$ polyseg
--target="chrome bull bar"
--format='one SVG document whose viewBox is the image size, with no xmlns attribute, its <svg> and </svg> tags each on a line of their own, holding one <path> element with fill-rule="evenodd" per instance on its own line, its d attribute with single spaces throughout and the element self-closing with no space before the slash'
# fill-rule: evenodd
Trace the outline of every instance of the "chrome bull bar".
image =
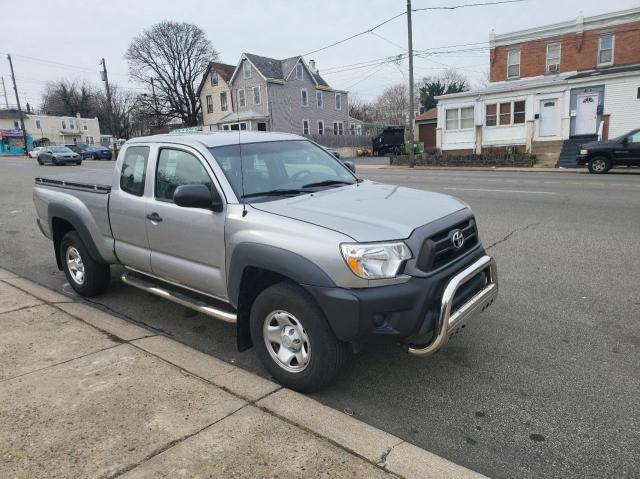
<svg viewBox="0 0 640 479">
<path fill-rule="evenodd" d="M 463 324 L 466 320 L 489 307 L 496 297 L 498 292 L 497 265 L 492 257 L 486 255 L 453 277 L 447 285 L 442 296 L 439 320 L 436 329 L 436 333 L 432 341 L 424 347 L 409 346 L 408 351 L 411 355 L 424 356 L 431 355 L 438 351 L 448 340 L 450 332 L 454 331 L 456 326 Z M 477 293 L 452 314 L 451 313 L 454 298 L 459 288 L 482 271 L 486 271 L 487 279 L 487 284 Z"/>
</svg>

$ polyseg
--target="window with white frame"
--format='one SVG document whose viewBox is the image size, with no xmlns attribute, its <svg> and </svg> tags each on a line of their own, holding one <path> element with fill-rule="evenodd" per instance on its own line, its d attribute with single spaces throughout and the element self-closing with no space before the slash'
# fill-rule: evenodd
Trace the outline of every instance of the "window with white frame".
<svg viewBox="0 0 640 479">
<path fill-rule="evenodd" d="M 506 126 L 524 124 L 525 122 L 526 105 L 524 100 L 516 101 L 504 102 L 493 104 L 487 104 L 485 107 L 485 126 Z"/>
<path fill-rule="evenodd" d="M 239 107 L 245 107 L 246 105 L 245 90 L 243 89 L 238 89 L 238 103 Z"/>
<path fill-rule="evenodd" d="M 70 129 L 74 130 L 72 129 L 74 129 L 74 124 L 73 120 L 70 120 Z"/>
<path fill-rule="evenodd" d="M 316 100 L 317 108 L 323 108 L 323 92 L 321 91 L 316 91 Z"/>
<path fill-rule="evenodd" d="M 520 60 L 521 52 L 519 48 L 515 49 L 508 50 L 507 55 L 507 79 L 520 78 Z"/>
<path fill-rule="evenodd" d="M 308 92 L 306 88 L 302 88 L 301 91 L 301 105 L 304 106 L 308 106 Z"/>
<path fill-rule="evenodd" d="M 14 120 L 14 127 L 15 129 L 19 129 L 20 127 L 20 125 L 18 121 L 16 120 Z"/>
<path fill-rule="evenodd" d="M 251 78 L 251 65 L 248 60 L 244 60 L 243 65 L 243 77 L 244 79 L 248 79 Z"/>
<path fill-rule="evenodd" d="M 341 110 L 341 95 L 340 93 L 336 93 L 335 96 L 335 107 L 337 110 Z"/>
<path fill-rule="evenodd" d="M 304 135 L 308 135 L 310 134 L 309 121 L 310 120 L 303 120 L 303 133 Z"/>
<path fill-rule="evenodd" d="M 211 95 L 207 95 L 206 98 L 207 109 L 207 113 L 213 113 L 213 100 Z"/>
<path fill-rule="evenodd" d="M 210 76 L 210 80 L 211 86 L 217 86 L 218 84 L 218 73 L 214 70 L 212 70 Z"/>
<path fill-rule="evenodd" d="M 318 135 L 324 135 L 324 122 L 321 120 L 319 120 L 318 123 Z"/>
<path fill-rule="evenodd" d="M 344 135 L 344 127 L 343 122 L 334 122 L 334 134 L 340 135 Z"/>
<path fill-rule="evenodd" d="M 94 143 L 94 137 L 89 135 L 85 137 L 85 144 L 89 145 L 93 145 Z"/>
<path fill-rule="evenodd" d="M 260 87 L 258 86 L 254 87 L 253 86 L 252 92 L 253 90 L 253 104 L 255 105 L 259 105 L 261 102 Z"/>
<path fill-rule="evenodd" d="M 62 120 L 62 129 L 65 130 L 66 128 L 66 121 L 64 120 Z"/>
<path fill-rule="evenodd" d="M 598 64 L 600 65 L 613 63 L 614 36 L 611 32 L 607 34 L 603 34 L 599 36 L 598 51 Z"/>
<path fill-rule="evenodd" d="M 225 92 L 221 92 L 220 95 L 221 112 L 222 111 L 226 111 L 228 110 L 228 106 L 227 93 Z"/>
<path fill-rule="evenodd" d="M 336 135 L 338 134 L 338 122 L 333 122 L 333 134 Z"/>
<path fill-rule="evenodd" d="M 453 108 L 449 109 L 446 109 L 445 117 L 446 123 L 446 130 L 455 130 L 459 129 L 459 108 Z"/>
<path fill-rule="evenodd" d="M 460 108 L 454 108 L 446 109 L 445 114 L 445 129 L 448 130 L 470 129 L 474 127 L 474 107 L 462 107 Z"/>
<path fill-rule="evenodd" d="M 41 123 L 39 119 L 38 118 L 35 122 L 36 127 L 37 129 L 41 129 Z"/>
<path fill-rule="evenodd" d="M 88 130 L 88 126 L 86 121 L 83 121 L 82 124 L 83 130 L 86 130 L 84 131 Z"/>
<path fill-rule="evenodd" d="M 560 71 L 561 42 L 551 42 L 546 44 L 546 73 L 555 73 Z"/>
<path fill-rule="evenodd" d="M 303 67 L 302 62 L 299 62 L 296 66 L 296 79 L 298 80 L 302 80 L 303 78 Z"/>
</svg>

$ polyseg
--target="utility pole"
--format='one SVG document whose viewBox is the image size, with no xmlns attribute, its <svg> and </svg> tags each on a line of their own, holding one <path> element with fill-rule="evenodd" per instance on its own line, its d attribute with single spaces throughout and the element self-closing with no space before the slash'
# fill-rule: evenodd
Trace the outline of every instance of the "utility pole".
<svg viewBox="0 0 640 479">
<path fill-rule="evenodd" d="M 12 61 L 10 54 L 7 54 L 7 58 L 9 62 L 12 80 L 16 99 L 18 114 L 19 115 L 22 134 L 24 145 L 24 152 L 25 156 L 28 156 L 27 132 L 26 132 L 24 120 L 21 108 L 14 72 Z"/>
<path fill-rule="evenodd" d="M 113 114 L 113 110 L 111 93 L 109 84 L 107 71 L 105 59 L 103 57 L 101 62 L 103 69 L 101 72 L 102 81 L 106 82 L 105 83 L 108 108 L 108 112 L 111 132 L 114 139 L 114 155 L 117 159 L 118 150 L 117 139 L 115 133 L 115 124 Z"/>
<path fill-rule="evenodd" d="M 409 127 L 410 131 L 409 138 L 410 145 L 409 152 L 409 165 L 412 169 L 415 165 L 414 142 L 414 120 L 415 122 L 414 113 L 414 80 L 413 57 L 412 34 L 412 22 L 411 15 L 412 11 L 411 6 L 411 0 L 407 0 L 407 15 L 408 37 L 408 48 L 409 70 L 409 106 L 410 110 L 409 115 Z"/>
<path fill-rule="evenodd" d="M 9 109 L 9 107 L 6 90 L 4 79 L 3 75 L 2 78 L 1 76 L 3 92 L 5 104 L 6 109 Z"/>
<path fill-rule="evenodd" d="M 158 118 L 158 106 L 156 94 L 155 89 L 154 79 L 152 78 L 150 79 L 151 83 L 153 100 L 154 104 L 155 111 L 154 112 L 154 121 L 156 127 L 158 123 L 157 116 Z"/>
</svg>

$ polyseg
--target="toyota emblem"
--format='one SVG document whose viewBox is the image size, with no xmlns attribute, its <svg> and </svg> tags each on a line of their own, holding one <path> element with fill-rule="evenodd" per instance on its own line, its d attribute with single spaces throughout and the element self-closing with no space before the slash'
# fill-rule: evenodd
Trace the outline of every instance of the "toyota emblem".
<svg viewBox="0 0 640 479">
<path fill-rule="evenodd" d="M 455 230 L 452 235 L 451 240 L 454 248 L 457 249 L 461 249 L 464 244 L 465 239 L 463 233 L 459 230 Z"/>
</svg>

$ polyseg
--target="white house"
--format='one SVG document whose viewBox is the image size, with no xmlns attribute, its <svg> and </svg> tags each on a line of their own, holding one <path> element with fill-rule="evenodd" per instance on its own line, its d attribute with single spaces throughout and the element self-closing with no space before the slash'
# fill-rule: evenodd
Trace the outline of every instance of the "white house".
<svg viewBox="0 0 640 479">
<path fill-rule="evenodd" d="M 580 17 L 574 21 L 491 37 L 491 82 L 485 89 L 442 96 L 438 98 L 437 146 L 444 152 L 480 152 L 487 149 L 527 151 L 538 155 L 546 166 L 555 165 L 559 158 L 570 164 L 580 143 L 593 139 L 615 137 L 640 126 L 640 8 L 593 17 Z"/>
</svg>

